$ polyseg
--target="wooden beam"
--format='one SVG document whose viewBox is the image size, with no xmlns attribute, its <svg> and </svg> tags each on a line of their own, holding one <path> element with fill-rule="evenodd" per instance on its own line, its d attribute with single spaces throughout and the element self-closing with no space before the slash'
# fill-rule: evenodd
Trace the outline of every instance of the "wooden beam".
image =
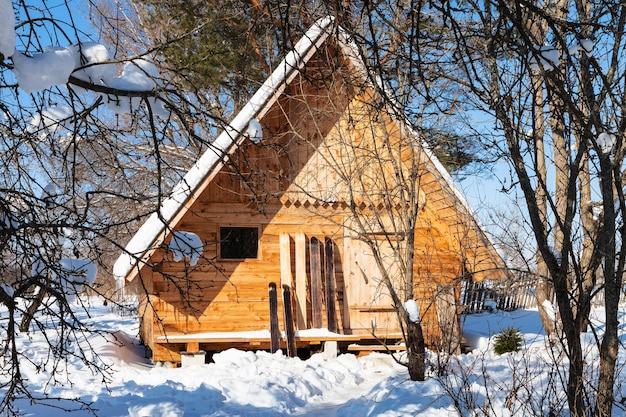
<svg viewBox="0 0 626 417">
<path fill-rule="evenodd" d="M 347 348 L 348 351 L 383 351 L 381 352 L 388 351 L 405 351 L 407 346 L 403 345 L 390 345 L 378 344 L 368 345 L 354 344 L 350 344 Z"/>
<path fill-rule="evenodd" d="M 287 339 L 287 348 L 289 357 L 295 357 L 297 353 L 295 341 L 295 331 L 293 317 L 293 308 L 291 290 L 293 279 L 291 265 L 291 239 L 289 233 L 280 233 L 280 261 L 281 281 L 283 292 L 284 322 Z"/>
<path fill-rule="evenodd" d="M 326 295 L 326 307 L 327 311 L 328 331 L 336 333 L 338 330 L 335 297 L 336 299 L 335 291 L 336 293 L 335 277 L 334 254 L 334 243 L 331 238 L 325 238 L 325 273 Z"/>
<path fill-rule="evenodd" d="M 295 235 L 295 280 L 297 325 L 298 329 L 302 330 L 307 328 L 307 286 L 306 263 L 306 237 L 304 233 L 300 232 Z"/>
<path fill-rule="evenodd" d="M 292 283 L 291 256 L 291 239 L 288 233 L 281 233 L 279 238 L 280 248 L 280 261 L 281 281 L 281 285 L 288 285 L 291 289 Z"/>
<path fill-rule="evenodd" d="M 216 333 L 184 334 L 168 335 L 159 336 L 156 341 L 156 344 L 171 344 L 186 343 L 190 341 L 196 341 L 203 344 L 223 344 L 244 343 L 253 345 L 269 342 L 268 336 L 245 336 L 240 332 L 216 332 Z M 366 333 L 359 334 L 311 335 L 295 336 L 296 341 L 304 343 L 315 344 L 319 344 L 324 341 L 357 342 L 364 344 L 368 344 L 381 343 L 380 340 L 384 340 L 391 344 L 403 340 L 403 333 L 380 333 L 373 335 L 369 331 Z"/>
<path fill-rule="evenodd" d="M 195 341 L 191 341 L 186 343 L 186 349 L 185 347 L 186 352 L 190 352 L 190 353 L 194 352 L 198 352 L 200 351 L 199 346 L 199 342 Z"/>
<path fill-rule="evenodd" d="M 310 241 L 310 263 L 311 285 L 312 322 L 312 328 L 323 328 L 322 315 L 322 287 L 321 268 L 320 241 L 313 236 Z"/>
</svg>

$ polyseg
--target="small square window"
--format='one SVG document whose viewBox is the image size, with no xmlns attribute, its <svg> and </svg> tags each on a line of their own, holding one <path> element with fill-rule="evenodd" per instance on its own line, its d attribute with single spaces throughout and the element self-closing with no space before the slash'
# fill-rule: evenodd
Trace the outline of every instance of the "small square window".
<svg viewBox="0 0 626 417">
<path fill-rule="evenodd" d="M 258 257 L 258 247 L 259 231 L 258 227 L 227 227 L 220 227 L 220 259 L 254 259 Z"/>
</svg>

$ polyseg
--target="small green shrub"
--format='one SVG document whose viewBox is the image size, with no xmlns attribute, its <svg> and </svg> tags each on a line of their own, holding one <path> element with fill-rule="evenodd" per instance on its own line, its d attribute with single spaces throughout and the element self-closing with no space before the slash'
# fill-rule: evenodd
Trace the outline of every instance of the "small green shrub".
<svg viewBox="0 0 626 417">
<path fill-rule="evenodd" d="M 519 330 L 512 327 L 507 327 L 495 336 L 494 343 L 494 352 L 498 355 L 510 352 L 516 352 L 520 350 L 523 342 L 523 337 Z"/>
</svg>

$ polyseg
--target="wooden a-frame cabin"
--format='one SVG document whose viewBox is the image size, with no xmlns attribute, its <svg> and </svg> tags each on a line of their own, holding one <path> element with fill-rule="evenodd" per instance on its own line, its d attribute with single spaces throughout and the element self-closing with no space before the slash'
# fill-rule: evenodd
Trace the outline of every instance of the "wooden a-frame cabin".
<svg viewBox="0 0 626 417">
<path fill-rule="evenodd" d="M 268 287 L 274 285 L 290 294 L 289 298 L 278 297 L 279 328 L 300 348 L 316 348 L 331 340 L 341 349 L 365 350 L 379 344 L 400 342 L 401 332 L 379 265 L 388 265 L 392 280 L 402 258 L 397 249 L 414 239 L 413 292 L 418 304 L 427 342 L 435 347 L 458 345 L 459 290 L 461 277 L 471 275 L 475 279 L 503 277 L 504 263 L 478 225 L 465 198 L 441 164 L 403 120 L 392 104 L 380 101 L 376 83 L 368 81 L 355 48 L 329 18 L 315 24 L 208 149 L 130 241 L 113 269 L 122 286 L 140 280 L 140 334 L 154 361 L 180 361 L 181 352 L 217 351 L 232 347 L 247 349 L 270 349 L 272 336 Z M 172 244 L 176 232 L 191 232 L 202 242 L 196 247 L 198 259 L 179 258 Z M 401 228 L 412 208 L 416 210 L 416 222 L 410 234 Z M 292 303 L 293 321 L 286 320 L 284 299 Z"/>
</svg>

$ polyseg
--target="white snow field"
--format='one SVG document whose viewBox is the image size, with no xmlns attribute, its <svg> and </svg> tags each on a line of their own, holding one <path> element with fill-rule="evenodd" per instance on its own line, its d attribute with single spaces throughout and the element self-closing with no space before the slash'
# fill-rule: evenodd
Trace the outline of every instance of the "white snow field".
<svg viewBox="0 0 626 417">
<path fill-rule="evenodd" d="M 95 329 L 111 332 L 117 340 L 94 334 L 86 340 L 74 342 L 73 349 L 91 344 L 103 366 L 110 367 L 111 373 L 106 384 L 102 375 L 94 375 L 81 361 L 67 357 L 67 375 L 60 371 L 55 377 L 56 383 L 50 383 L 50 369 L 36 368 L 50 354 L 45 339 L 35 329 L 28 335 L 18 334 L 20 347 L 33 362 L 21 365 L 30 387 L 36 394 L 64 399 L 49 402 L 57 409 L 19 399 L 17 405 L 26 416 L 67 416 L 66 409 L 77 410 L 68 415 L 83 416 L 93 415 L 86 407 L 70 400 L 78 398 L 100 416 L 167 417 L 268 416 L 459 416 L 453 397 L 467 399 L 456 405 L 466 415 L 472 415 L 472 409 L 489 408 L 497 416 L 528 415 L 530 411 L 567 404 L 557 391 L 549 402 L 544 397 L 551 392 L 549 380 L 564 369 L 566 362 L 557 367 L 551 367 L 556 350 L 547 347 L 537 312 L 530 310 L 472 315 L 465 318 L 465 335 L 475 348 L 471 353 L 450 358 L 447 376 L 438 376 L 435 371 L 438 358 L 433 352 L 428 355 L 433 370 L 425 382 L 410 382 L 405 368 L 395 363 L 390 355 L 374 353 L 360 359 L 349 353 L 330 360 L 317 353 L 305 361 L 276 353 L 243 351 L 232 349 L 213 355 L 214 363 L 183 368 L 156 367 L 143 357 L 144 351 L 137 338 L 138 324 L 136 315 L 120 315 L 94 297 L 82 300 L 89 308 L 78 316 Z M 520 328 L 526 341 L 521 352 L 496 356 L 492 351 L 490 336 L 509 326 Z M 592 367 L 595 354 L 591 333 L 588 339 L 588 362 Z M 529 394 L 537 403 L 525 399 Z M 622 398 L 618 387 L 617 399 Z"/>
</svg>

